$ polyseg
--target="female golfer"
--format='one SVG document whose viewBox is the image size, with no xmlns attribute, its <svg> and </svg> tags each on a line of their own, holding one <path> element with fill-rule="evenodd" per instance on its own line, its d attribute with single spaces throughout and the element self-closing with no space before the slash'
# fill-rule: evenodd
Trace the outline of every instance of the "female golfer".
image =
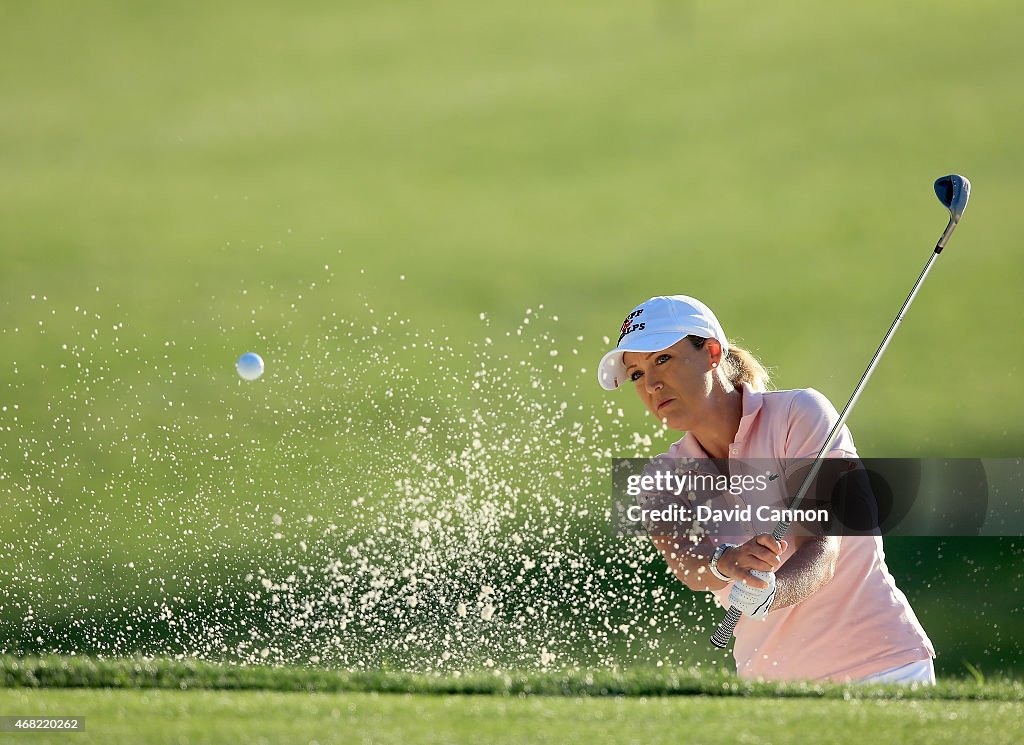
<svg viewBox="0 0 1024 745">
<path fill-rule="evenodd" d="M 675 535 L 651 535 L 675 575 L 693 591 L 711 591 L 726 608 L 736 604 L 744 613 L 735 630 L 734 655 L 740 677 L 779 680 L 801 679 L 934 684 L 933 646 L 887 568 L 880 536 L 837 536 L 793 535 L 779 543 L 768 533 L 751 534 L 734 537 L 705 536 L 696 545 Z M 624 321 L 616 347 L 602 358 L 598 373 L 600 384 L 609 391 L 629 381 L 650 412 L 672 429 L 687 432 L 666 453 L 669 458 L 714 459 L 728 471 L 730 460 L 771 459 L 784 469 L 796 459 L 814 459 L 839 415 L 824 396 L 813 389 L 767 391 L 768 373 L 749 353 L 730 344 L 717 318 L 707 306 L 693 298 L 679 295 L 654 297 L 634 309 Z M 828 457 L 857 457 L 852 436 L 844 426 Z"/>
</svg>

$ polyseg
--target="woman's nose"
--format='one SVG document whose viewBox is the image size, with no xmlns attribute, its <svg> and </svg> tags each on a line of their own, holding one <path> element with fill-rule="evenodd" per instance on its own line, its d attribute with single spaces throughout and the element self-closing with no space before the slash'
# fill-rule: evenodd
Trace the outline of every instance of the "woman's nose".
<svg viewBox="0 0 1024 745">
<path fill-rule="evenodd" d="M 663 384 L 659 376 L 649 373 L 644 376 L 645 384 L 646 388 L 649 393 L 654 393 L 660 391 L 663 386 Z"/>
</svg>

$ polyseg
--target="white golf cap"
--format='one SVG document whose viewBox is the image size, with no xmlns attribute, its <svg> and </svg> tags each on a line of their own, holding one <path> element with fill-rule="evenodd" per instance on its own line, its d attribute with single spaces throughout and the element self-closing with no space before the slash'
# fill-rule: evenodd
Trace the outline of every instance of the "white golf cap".
<svg viewBox="0 0 1024 745">
<path fill-rule="evenodd" d="M 655 352 L 668 348 L 687 336 L 716 339 L 721 345 L 723 356 L 728 353 L 728 343 L 723 329 L 713 312 L 701 301 L 685 295 L 653 297 L 635 308 L 626 318 L 622 325 L 616 348 L 604 355 L 598 367 L 598 381 L 605 390 L 614 390 L 627 379 L 625 366 L 622 359 L 624 352 Z"/>
</svg>

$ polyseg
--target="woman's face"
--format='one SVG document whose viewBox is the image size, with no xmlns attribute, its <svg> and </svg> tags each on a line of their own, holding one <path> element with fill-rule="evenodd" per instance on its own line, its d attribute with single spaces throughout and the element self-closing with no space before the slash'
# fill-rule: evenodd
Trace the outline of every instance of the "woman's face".
<svg viewBox="0 0 1024 745">
<path fill-rule="evenodd" d="M 656 418 L 676 430 L 689 430 L 711 395 L 713 382 L 711 373 L 713 356 L 717 362 L 716 350 L 720 355 L 720 347 L 715 340 L 709 339 L 702 348 L 696 349 L 687 337 L 668 348 L 654 353 L 624 352 L 623 359 L 627 373 L 642 401 Z"/>
</svg>

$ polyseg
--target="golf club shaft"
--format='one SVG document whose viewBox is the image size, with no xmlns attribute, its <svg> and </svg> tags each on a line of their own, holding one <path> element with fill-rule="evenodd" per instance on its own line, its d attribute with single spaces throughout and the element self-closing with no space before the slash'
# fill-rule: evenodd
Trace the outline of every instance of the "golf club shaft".
<svg viewBox="0 0 1024 745">
<path fill-rule="evenodd" d="M 839 434 L 863 389 L 873 373 L 894 334 L 941 251 L 941 246 L 937 246 L 933 252 L 892 324 L 856 386 L 850 398 L 819 451 L 808 473 L 790 504 L 790 510 L 795 510 L 802 502 L 821 468 L 823 461 Z M 742 614 L 740 610 L 733 605 L 711 638 L 712 643 L 719 648 L 726 647 Z M 789 529 L 791 522 L 783 520 L 778 523 L 772 533 L 775 540 L 781 541 Z M 949 227 L 942 237 L 948 240 Z"/>
</svg>

